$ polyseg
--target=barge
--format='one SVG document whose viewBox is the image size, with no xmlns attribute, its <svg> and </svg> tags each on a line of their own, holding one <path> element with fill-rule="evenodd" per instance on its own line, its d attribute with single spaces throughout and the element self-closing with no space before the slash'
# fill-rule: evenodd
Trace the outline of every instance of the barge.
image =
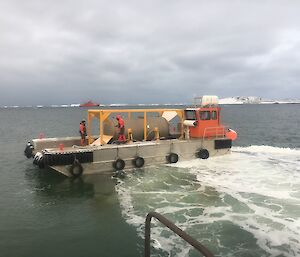
<svg viewBox="0 0 300 257">
<path fill-rule="evenodd" d="M 179 161 L 197 158 L 206 159 L 211 157 L 230 153 L 232 142 L 237 136 L 236 132 L 221 123 L 220 116 L 220 109 L 217 96 L 203 96 L 202 101 L 188 108 L 178 109 L 122 109 L 118 110 L 108 109 L 94 109 L 88 110 L 87 121 L 87 145 L 81 145 L 81 137 L 42 138 L 30 140 L 27 144 L 24 152 L 27 158 L 33 158 L 33 163 L 40 168 L 47 167 L 69 177 L 76 177 L 100 173 L 105 173 L 127 169 L 138 168 L 154 164 L 175 163 Z M 126 141 L 121 143 L 117 140 L 119 132 L 116 119 L 117 116 L 124 118 Z M 98 131 L 95 136 L 94 130 Z"/>
</svg>

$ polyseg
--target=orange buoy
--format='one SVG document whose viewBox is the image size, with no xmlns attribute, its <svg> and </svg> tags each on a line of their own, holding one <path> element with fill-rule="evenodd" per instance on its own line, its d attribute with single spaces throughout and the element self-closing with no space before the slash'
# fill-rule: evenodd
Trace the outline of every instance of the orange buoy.
<svg viewBox="0 0 300 257">
<path fill-rule="evenodd" d="M 231 129 L 229 129 L 226 133 L 226 138 L 231 139 L 233 141 L 237 139 L 237 132 Z"/>
</svg>

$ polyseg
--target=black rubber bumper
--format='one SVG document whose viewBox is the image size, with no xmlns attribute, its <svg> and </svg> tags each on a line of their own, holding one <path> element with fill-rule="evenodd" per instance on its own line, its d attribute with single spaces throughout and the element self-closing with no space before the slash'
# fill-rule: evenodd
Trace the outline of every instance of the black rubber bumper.
<svg viewBox="0 0 300 257">
<path fill-rule="evenodd" d="M 76 153 L 44 153 L 44 161 L 45 165 L 51 166 L 62 165 L 71 165 L 74 163 L 75 159 L 79 161 L 81 163 L 88 163 L 93 162 L 93 152 L 80 152 Z"/>
</svg>

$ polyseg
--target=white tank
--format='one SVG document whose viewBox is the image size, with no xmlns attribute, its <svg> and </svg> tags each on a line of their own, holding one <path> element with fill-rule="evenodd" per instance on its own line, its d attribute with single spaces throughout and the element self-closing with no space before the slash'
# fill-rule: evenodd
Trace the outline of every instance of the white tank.
<svg viewBox="0 0 300 257">
<path fill-rule="evenodd" d="M 204 95 L 202 98 L 202 100 L 201 105 L 204 106 L 214 106 L 218 105 L 219 100 L 218 97 L 219 96 L 211 95 Z"/>
</svg>

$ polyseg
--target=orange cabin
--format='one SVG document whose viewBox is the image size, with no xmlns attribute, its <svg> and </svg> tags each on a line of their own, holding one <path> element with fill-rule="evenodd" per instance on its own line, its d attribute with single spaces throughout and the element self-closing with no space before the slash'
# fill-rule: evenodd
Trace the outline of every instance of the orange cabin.
<svg viewBox="0 0 300 257">
<path fill-rule="evenodd" d="M 224 127 L 220 122 L 220 108 L 215 106 L 213 107 L 190 108 L 185 109 L 185 119 L 188 120 L 192 121 L 196 121 L 194 126 L 189 127 L 189 132 L 190 138 L 209 138 L 224 137 L 226 132 Z"/>
</svg>

